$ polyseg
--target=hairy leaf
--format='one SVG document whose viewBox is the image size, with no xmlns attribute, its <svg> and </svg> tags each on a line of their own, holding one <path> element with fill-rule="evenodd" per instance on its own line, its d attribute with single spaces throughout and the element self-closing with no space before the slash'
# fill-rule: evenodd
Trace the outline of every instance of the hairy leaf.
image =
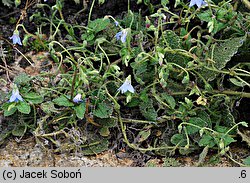
<svg viewBox="0 0 250 183">
<path fill-rule="evenodd" d="M 103 103 L 99 103 L 97 106 L 97 109 L 95 109 L 93 115 L 94 113 L 94 116 L 101 118 L 109 118 L 113 111 L 113 107 L 110 105 L 106 103 L 102 102 Z"/>
<path fill-rule="evenodd" d="M 29 114 L 31 110 L 30 105 L 28 103 L 24 102 L 21 102 L 16 105 L 16 106 L 19 112 L 26 114 Z"/>
<path fill-rule="evenodd" d="M 63 95 L 61 95 L 61 96 L 53 100 L 54 103 L 60 106 L 71 107 L 69 106 L 73 106 L 75 105 L 71 102 L 70 102 L 68 98 Z"/>
<path fill-rule="evenodd" d="M 212 63 L 208 63 L 208 65 L 206 66 L 213 67 L 214 67 L 219 70 L 223 69 L 226 65 L 237 52 L 239 47 L 243 45 L 243 44 L 246 39 L 246 34 L 245 36 L 227 39 L 214 44 L 211 49 L 210 54 L 211 55 L 214 62 L 212 66 Z M 214 72 L 211 70 L 208 71 L 207 69 L 203 68 L 200 72 L 204 77 L 206 80 L 211 81 L 215 79 L 218 74 L 218 72 Z"/>
<path fill-rule="evenodd" d="M 157 116 L 157 112 L 155 110 L 153 106 L 153 104 L 152 100 L 148 100 L 147 102 L 141 102 L 140 105 L 140 111 L 143 116 L 148 120 L 156 121 Z"/>
</svg>

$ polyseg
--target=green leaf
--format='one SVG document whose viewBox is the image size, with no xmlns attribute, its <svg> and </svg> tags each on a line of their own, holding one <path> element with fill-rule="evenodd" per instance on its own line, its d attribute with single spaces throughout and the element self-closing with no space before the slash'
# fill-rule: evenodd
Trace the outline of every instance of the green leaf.
<svg viewBox="0 0 250 183">
<path fill-rule="evenodd" d="M 31 110 L 30 105 L 28 103 L 24 102 L 19 102 L 16 106 L 19 112 L 26 114 L 29 114 Z"/>
<path fill-rule="evenodd" d="M 98 4 L 100 5 L 104 3 L 106 1 L 104 0 L 98 0 Z"/>
<path fill-rule="evenodd" d="M 247 84 L 235 78 L 229 78 L 229 81 L 235 85 L 241 87 L 247 86 L 245 85 Z"/>
<path fill-rule="evenodd" d="M 203 21 L 208 22 L 212 20 L 212 18 L 211 11 L 209 10 L 207 10 L 203 12 L 198 14 L 197 16 L 198 16 L 201 21 Z"/>
<path fill-rule="evenodd" d="M 95 35 L 93 33 L 90 33 L 86 34 L 82 34 L 81 37 L 82 40 L 91 41 L 95 38 Z"/>
<path fill-rule="evenodd" d="M 132 98 L 130 102 L 127 104 L 125 105 L 128 107 L 134 107 L 139 106 L 140 102 L 141 101 L 137 98 Z"/>
<path fill-rule="evenodd" d="M 26 85 L 28 83 L 30 83 L 28 82 L 32 79 L 25 73 L 21 73 L 15 77 L 14 82 L 15 84 L 20 85 Z"/>
<path fill-rule="evenodd" d="M 189 75 L 186 75 L 183 77 L 182 84 L 188 84 L 190 80 Z"/>
<path fill-rule="evenodd" d="M 191 36 L 186 29 L 182 27 L 180 31 L 180 36 L 182 37 L 187 36 L 184 42 L 184 43 L 188 48 L 189 50 L 192 44 L 190 40 L 193 38 Z"/>
<path fill-rule="evenodd" d="M 25 34 L 25 35 L 22 41 L 23 46 L 28 46 L 29 41 L 29 37 L 30 38 L 33 36 L 29 34 Z"/>
<path fill-rule="evenodd" d="M 140 55 L 138 55 L 135 60 L 135 62 L 133 62 L 130 64 L 133 69 L 134 77 L 137 82 L 142 85 L 148 82 L 151 82 L 153 77 L 153 75 L 154 73 L 152 72 L 153 68 L 148 59 L 145 59 L 143 62 L 142 59 L 145 58 Z M 124 50 L 124 56 L 125 56 L 129 54 L 127 50 Z"/>
<path fill-rule="evenodd" d="M 97 33 L 103 30 L 110 24 L 110 20 L 107 18 L 102 18 L 100 19 L 95 19 L 95 20 L 90 22 L 88 26 L 88 27 L 94 31 L 96 33 Z"/>
<path fill-rule="evenodd" d="M 153 106 L 153 103 L 151 99 L 150 99 L 146 102 L 141 102 L 139 107 L 140 109 L 141 114 L 148 120 L 156 121 L 157 116 L 157 112 L 155 110 Z"/>
<path fill-rule="evenodd" d="M 185 97 L 185 99 L 184 99 L 186 104 L 185 105 L 186 108 L 190 110 L 191 108 L 192 110 L 193 104 L 192 100 L 188 99 L 190 98 Z"/>
<path fill-rule="evenodd" d="M 192 117 L 194 118 L 190 118 L 190 121 L 189 119 L 188 123 L 198 126 L 202 128 L 202 127 L 206 127 L 207 125 L 206 121 L 202 120 L 203 119 L 196 117 Z M 186 127 L 188 134 L 193 134 L 199 131 L 201 129 L 193 126 L 187 125 Z"/>
<path fill-rule="evenodd" d="M 210 55 L 213 55 L 213 59 L 215 63 L 214 62 L 214 67 L 219 70 L 223 69 L 226 65 L 237 52 L 239 47 L 241 47 L 246 39 L 246 34 L 245 36 L 227 39 L 225 40 L 220 40 L 220 42 L 214 44 L 213 47 L 210 52 Z M 200 72 L 204 77 L 206 80 L 211 81 L 215 79 L 218 74 L 218 72 L 214 72 L 210 70 L 209 73 L 207 69 L 203 68 Z M 209 63 L 208 66 L 211 67 L 211 63 Z"/>
<path fill-rule="evenodd" d="M 172 62 L 177 64 L 183 67 L 185 67 L 188 62 L 189 62 L 190 58 L 180 54 L 179 53 L 177 50 L 178 49 L 182 49 L 182 42 L 180 38 L 175 32 L 170 30 L 165 30 L 159 39 L 159 45 L 164 48 L 164 49 L 163 53 L 165 57 L 164 57 L 168 62 Z M 176 52 L 175 50 L 176 48 Z M 173 52 L 174 50 L 174 54 Z"/>
<path fill-rule="evenodd" d="M 172 97 L 172 96 L 165 93 L 162 93 L 161 96 L 170 106 L 173 110 L 174 109 L 176 105 L 176 103 L 174 97 Z"/>
<path fill-rule="evenodd" d="M 248 166 L 250 166 L 250 156 L 246 157 L 248 158 L 243 159 L 243 163 Z"/>
<path fill-rule="evenodd" d="M 17 109 L 16 106 L 17 103 L 11 102 L 13 103 L 5 103 L 0 107 L 4 110 L 4 114 L 5 118 L 7 116 L 9 116 L 15 113 Z"/>
<path fill-rule="evenodd" d="M 80 4 L 80 0 L 74 0 L 76 4 Z"/>
<path fill-rule="evenodd" d="M 169 4 L 169 0 L 161 0 L 161 5 L 163 6 L 167 6 L 165 5 Z"/>
<path fill-rule="evenodd" d="M 164 161 L 163 166 L 164 167 L 180 167 L 181 165 L 181 164 L 178 159 L 177 161 L 175 158 L 165 157 L 167 158 L 163 158 L 163 163 Z"/>
<path fill-rule="evenodd" d="M 228 135 L 227 135 L 223 137 L 224 141 L 224 143 L 225 147 L 232 143 L 232 142 L 236 142 L 237 141 Z"/>
<path fill-rule="evenodd" d="M 53 113 L 51 112 L 58 113 L 59 111 L 59 110 L 55 108 L 54 103 L 52 101 L 48 101 L 44 103 L 43 103 L 40 105 L 42 110 L 47 114 Z"/>
<path fill-rule="evenodd" d="M 139 141 L 137 142 L 142 142 L 146 140 L 148 140 L 146 139 L 150 136 L 151 132 L 151 129 L 146 129 L 139 132 Z"/>
<path fill-rule="evenodd" d="M 107 127 L 102 127 L 99 132 L 101 136 L 106 137 L 108 137 L 110 134 L 109 128 Z"/>
<path fill-rule="evenodd" d="M 179 149 L 179 153 L 182 155 L 187 155 L 194 152 L 196 150 L 192 149 L 188 148 L 190 149 Z"/>
<path fill-rule="evenodd" d="M 103 103 L 99 103 L 97 106 L 97 110 L 96 108 L 93 113 L 94 115 L 95 116 L 101 118 L 109 118 L 113 111 L 113 107 L 110 105 L 106 103 L 102 102 Z"/>
<path fill-rule="evenodd" d="M 42 96 L 39 94 L 32 92 L 31 93 L 27 93 L 23 95 L 23 98 L 27 101 L 33 104 L 38 104 L 43 102 L 43 96 Z"/>
<path fill-rule="evenodd" d="M 13 5 L 13 1 L 11 0 L 2 0 L 2 3 L 6 6 L 11 7 Z"/>
<path fill-rule="evenodd" d="M 198 112 L 197 110 L 197 117 L 198 117 L 205 121 L 207 126 L 207 127 L 212 128 L 212 122 L 209 114 L 203 110 L 199 110 Z"/>
<path fill-rule="evenodd" d="M 90 142 L 91 145 L 88 146 L 84 148 L 83 149 L 82 151 L 83 155 L 94 155 L 102 152 L 106 150 L 108 150 L 109 141 L 106 139 L 102 139 L 96 142 L 92 142 L 92 143 Z"/>
<path fill-rule="evenodd" d="M 207 134 L 204 134 L 198 143 L 200 147 L 201 146 L 207 146 L 211 148 L 212 147 L 216 144 L 213 137 Z"/>
<path fill-rule="evenodd" d="M 248 123 L 244 121 L 243 121 L 239 123 L 241 124 L 241 125 L 245 127 L 248 127 Z"/>
<path fill-rule="evenodd" d="M 9 110 L 4 110 L 4 116 L 6 117 L 11 115 L 15 113 L 17 109 L 15 106 L 14 108 L 12 108 Z"/>
<path fill-rule="evenodd" d="M 27 126 L 24 124 L 20 124 L 16 126 L 15 127 L 12 131 L 12 135 L 17 136 L 23 136 L 25 133 L 27 129 Z"/>
<path fill-rule="evenodd" d="M 164 31 L 159 39 L 160 46 L 161 45 L 163 46 L 164 45 L 173 49 L 177 49 L 180 48 L 181 44 L 181 41 L 178 35 L 177 36 L 175 32 L 170 30 L 165 30 L 167 31 Z"/>
<path fill-rule="evenodd" d="M 95 118 L 96 123 L 100 124 L 102 127 L 110 127 L 108 128 L 113 127 L 117 126 L 117 121 L 115 119 L 111 118 Z"/>
<path fill-rule="evenodd" d="M 149 100 L 149 98 L 147 92 L 148 92 L 145 88 L 140 94 L 140 99 L 144 102 L 150 101 Z"/>
<path fill-rule="evenodd" d="M 75 113 L 76 111 L 76 115 L 79 119 L 83 119 L 85 114 L 86 108 L 86 102 L 84 101 L 82 102 L 78 105 L 75 107 L 74 106 Z"/>
<path fill-rule="evenodd" d="M 181 146 L 185 146 L 187 143 L 187 141 L 185 135 L 181 134 L 176 134 L 172 136 L 170 141 L 171 141 L 172 144 Z"/>
<path fill-rule="evenodd" d="M 225 133 L 231 128 L 228 127 L 217 125 L 214 127 L 215 131 L 216 131 L 220 133 Z"/>
<path fill-rule="evenodd" d="M 54 103 L 60 106 L 71 107 L 69 106 L 74 106 L 74 105 L 71 101 L 70 102 L 68 98 L 63 95 L 61 95 L 61 96 L 53 100 Z"/>
<path fill-rule="evenodd" d="M 8 136 L 9 137 L 11 135 L 11 131 L 9 129 L 5 129 L 1 131 L 0 136 L 0 145 L 2 145 L 5 141 L 6 143 L 5 138 L 6 140 Z"/>
</svg>

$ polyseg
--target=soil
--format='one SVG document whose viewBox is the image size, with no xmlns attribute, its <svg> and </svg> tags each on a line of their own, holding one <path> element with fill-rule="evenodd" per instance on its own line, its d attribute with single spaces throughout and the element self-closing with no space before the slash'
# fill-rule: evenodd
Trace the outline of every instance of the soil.
<svg viewBox="0 0 250 183">
<path fill-rule="evenodd" d="M 22 167 L 26 166 L 39 167 L 115 167 L 148 166 L 148 162 L 153 163 L 155 167 L 163 167 L 163 158 L 143 154 L 139 152 L 123 152 L 125 151 L 115 152 L 111 150 L 94 156 L 85 156 L 79 153 L 63 153 L 61 154 L 56 152 L 51 148 L 44 148 L 37 144 L 33 136 L 22 140 L 12 139 L 0 146 L 0 167 Z M 92 13 L 91 19 L 93 19 L 107 15 L 120 16 L 127 10 L 127 0 L 110 0 L 105 4 L 100 6 L 96 5 Z M 12 31 L 15 24 L 10 24 L 10 17 L 19 18 L 20 14 L 20 9 L 16 8 L 6 8 L 1 5 L 0 8 L 0 36 L 4 36 L 6 40 L 12 35 Z M 176 155 L 174 159 L 180 162 L 180 166 L 197 166 L 199 159 L 199 155 L 188 156 L 180 156 Z M 71 1 L 65 5 L 68 11 L 64 11 L 67 23 L 68 22 L 72 21 L 72 14 L 75 14 L 83 9 L 83 4 L 77 6 Z M 239 119 L 248 121 L 250 114 L 248 111 L 249 100 L 243 99 L 239 105 L 238 109 L 237 109 L 240 115 Z M 249 155 L 249 147 L 243 147 L 235 146 L 232 150 L 235 158 L 239 160 Z M 200 166 L 211 166 L 226 167 L 239 166 L 225 157 L 221 157 L 219 163 L 212 164 L 204 163 Z M 87 7 L 77 18 L 73 20 L 80 24 L 85 24 L 88 17 L 87 16 L 91 6 L 91 1 L 87 1 Z M 136 4 L 136 0 L 131 0 L 131 9 L 134 10 L 143 9 L 142 13 L 147 15 L 148 11 L 145 6 Z M 1 93 L 8 93 L 8 88 L 0 83 L 0 102 L 1 100 Z M 12 78 L 19 72 L 21 72 L 23 68 L 15 66 L 14 70 L 14 75 L 10 77 Z M 28 31 L 34 32 L 36 31 L 36 27 L 28 24 Z M 33 14 L 34 8 L 27 11 L 28 17 Z M 5 71 L 0 69 L 0 76 L 5 78 Z M 214 154 L 206 156 L 205 162 L 207 162 Z M 30 58 L 33 54 L 32 50 L 26 50 L 26 53 L 30 53 Z M 0 114 L 0 123 L 2 120 L 2 114 Z M 24 69 L 28 73 L 28 66 Z M 53 0 L 48 3 L 53 4 Z M 34 70 L 33 72 L 34 76 L 36 74 Z M 4 65 L 1 61 L 0 65 Z M 39 53 L 39 56 L 40 55 L 45 53 Z M 38 53 L 33 53 L 37 55 Z"/>
<path fill-rule="evenodd" d="M 145 167 L 150 165 L 148 164 L 154 164 L 155 167 L 163 167 L 163 158 L 159 157 L 152 157 L 146 162 L 143 156 L 139 157 L 137 152 L 137 160 L 134 155 L 136 152 L 131 153 L 121 152 L 117 153 L 110 151 L 106 151 L 97 155 L 93 156 L 85 156 L 79 153 L 64 153 L 62 154 L 56 153 L 51 149 L 47 148 L 43 148 L 34 142 L 36 141 L 31 137 L 26 139 L 19 142 L 13 139 L 2 145 L 0 149 L 0 167 L 23 167 L 27 166 L 32 167 L 131 167 L 138 166 L 138 162 L 141 162 L 139 167 Z M 177 161 L 179 167 L 192 167 L 197 165 L 199 158 L 198 154 L 193 156 L 175 156 L 175 158 L 171 158 Z M 225 157 L 221 157 L 219 162 L 215 163 L 207 163 L 212 156 L 212 154 L 207 156 L 204 163 L 199 166 L 226 167 L 234 167 L 239 165 L 234 163 Z M 233 149 L 233 152 L 239 156 L 242 154 L 246 154 L 248 153 L 246 148 L 241 148 L 237 147 Z"/>
</svg>

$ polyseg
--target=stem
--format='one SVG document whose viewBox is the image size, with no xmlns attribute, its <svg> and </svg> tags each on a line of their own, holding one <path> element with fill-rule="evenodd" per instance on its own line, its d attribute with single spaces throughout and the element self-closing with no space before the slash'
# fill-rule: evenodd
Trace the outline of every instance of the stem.
<svg viewBox="0 0 250 183">
<path fill-rule="evenodd" d="M 76 66 L 77 64 L 77 63 L 74 59 L 74 58 L 70 53 L 62 44 L 57 41 L 53 41 L 49 43 L 51 44 L 56 43 L 57 44 L 69 55 L 71 60 L 73 61 Z"/>
<path fill-rule="evenodd" d="M 187 125 L 195 127 L 201 130 L 202 129 L 210 131 L 216 134 L 217 134 L 219 133 L 209 128 L 205 127 L 201 127 L 191 123 L 183 122 L 179 125 Z"/>
<path fill-rule="evenodd" d="M 230 131 L 231 131 L 239 125 L 243 123 L 244 122 L 240 122 L 236 124 L 227 131 L 224 135 L 228 135 L 226 134 L 230 133 Z"/>
<path fill-rule="evenodd" d="M 32 67 L 34 67 L 34 64 L 32 63 L 31 62 L 22 52 L 17 49 L 19 48 L 14 47 L 15 49 L 16 50 L 25 58 Z"/>
<path fill-rule="evenodd" d="M 74 88 L 76 79 L 77 71 L 78 70 L 77 67 L 76 67 L 73 74 L 73 78 L 71 88 L 70 95 L 72 96 L 70 97 L 71 101 L 73 101 L 74 93 Z"/>
<path fill-rule="evenodd" d="M 124 118 L 120 118 L 122 119 L 124 123 L 131 123 L 146 124 L 153 124 L 157 125 L 157 122 L 152 121 L 140 120 L 134 119 Z M 118 118 L 113 116 L 109 117 L 112 119 L 118 120 Z"/>
<path fill-rule="evenodd" d="M 233 159 L 230 155 L 226 154 L 225 153 L 226 157 L 227 157 L 235 163 L 243 167 L 245 167 L 247 166 Z"/>
<path fill-rule="evenodd" d="M 250 2 L 247 0 L 242 0 L 242 1 L 249 10 L 250 8 Z"/>
<path fill-rule="evenodd" d="M 88 18 L 88 23 L 89 25 L 90 21 L 93 9 L 95 2 L 95 0 L 93 0 L 91 6 Z"/>
<path fill-rule="evenodd" d="M 239 96 L 243 98 L 250 98 L 250 93 L 244 92 L 233 91 L 229 90 L 222 91 L 216 90 L 212 90 L 214 91 L 209 92 L 211 91 L 205 91 L 208 93 L 217 94 L 221 94 L 221 95 L 225 94 L 230 95 L 235 95 Z M 169 94 L 172 96 L 183 95 L 187 95 L 191 92 L 181 91 L 183 92 L 175 92 Z"/>
</svg>

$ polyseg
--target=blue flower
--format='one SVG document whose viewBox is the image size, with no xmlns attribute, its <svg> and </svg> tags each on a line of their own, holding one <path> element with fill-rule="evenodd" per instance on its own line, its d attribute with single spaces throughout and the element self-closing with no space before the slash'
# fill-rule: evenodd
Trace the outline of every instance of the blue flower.
<svg viewBox="0 0 250 183">
<path fill-rule="evenodd" d="M 10 96 L 9 102 L 14 102 L 23 101 L 23 99 L 19 93 L 19 91 L 17 85 L 15 84 L 13 88 L 11 98 Z"/>
<path fill-rule="evenodd" d="M 81 94 L 77 94 L 73 99 L 73 102 L 78 103 L 84 101 L 80 98 L 82 97 Z"/>
<path fill-rule="evenodd" d="M 12 39 L 13 44 L 17 44 L 22 45 L 21 40 L 19 36 L 19 31 L 17 30 L 15 30 L 11 38 L 10 36 L 10 39 Z"/>
<path fill-rule="evenodd" d="M 122 35 L 122 31 L 118 32 L 115 36 L 117 40 L 121 40 L 120 39 Z"/>
<path fill-rule="evenodd" d="M 198 7 L 199 8 L 204 5 L 208 5 L 207 4 L 204 0 L 191 0 L 189 7 L 191 7 L 195 5 L 195 3 Z"/>
<path fill-rule="evenodd" d="M 127 29 L 123 29 L 122 31 L 118 32 L 115 36 L 117 40 L 121 40 L 123 44 L 124 43 L 126 42 L 127 33 L 128 33 Z"/>
<path fill-rule="evenodd" d="M 116 27 L 117 26 L 119 25 L 119 22 L 116 21 L 114 22 Z"/>
<path fill-rule="evenodd" d="M 131 75 L 129 75 L 126 79 L 124 83 L 122 85 L 118 90 L 119 92 L 120 90 L 122 94 L 128 91 L 132 93 L 134 93 L 134 89 L 132 85 L 131 84 Z"/>
</svg>

